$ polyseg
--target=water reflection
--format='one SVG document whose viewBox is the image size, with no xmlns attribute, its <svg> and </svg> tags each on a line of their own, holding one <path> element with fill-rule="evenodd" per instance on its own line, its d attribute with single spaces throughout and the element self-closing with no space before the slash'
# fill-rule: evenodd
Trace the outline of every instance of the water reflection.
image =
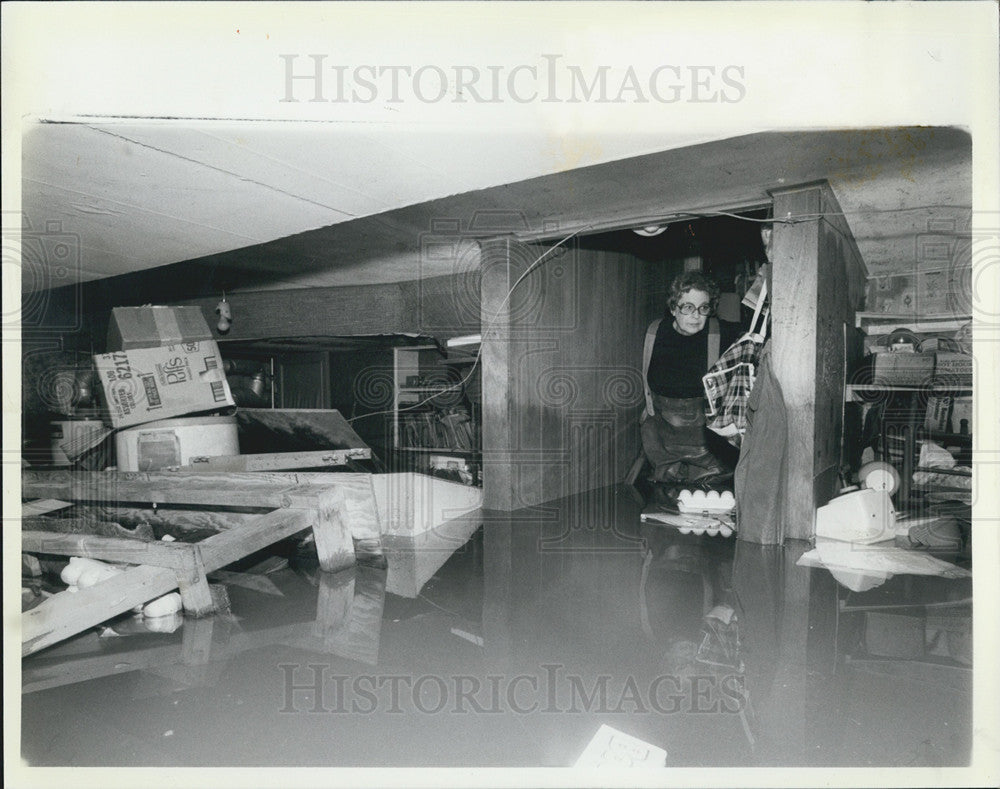
<svg viewBox="0 0 1000 789">
<path fill-rule="evenodd" d="M 967 579 L 898 577 L 862 595 L 840 588 L 827 571 L 795 565 L 807 545 L 764 547 L 725 538 L 680 534 L 672 528 L 640 523 L 637 504 L 604 491 L 510 514 L 479 511 L 425 533 L 387 540 L 388 571 L 361 566 L 340 574 L 325 574 L 300 556 L 262 583 L 228 585 L 233 614 L 185 622 L 173 633 L 86 634 L 23 660 L 23 753 L 35 764 L 568 766 L 574 763 L 603 723 L 665 750 L 669 766 L 963 764 L 969 757 L 971 690 L 957 678 L 969 674 L 971 589 Z"/>
</svg>

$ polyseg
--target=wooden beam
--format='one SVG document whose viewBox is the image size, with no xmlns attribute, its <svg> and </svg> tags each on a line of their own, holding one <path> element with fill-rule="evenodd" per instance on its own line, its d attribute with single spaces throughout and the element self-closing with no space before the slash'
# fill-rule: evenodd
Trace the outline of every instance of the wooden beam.
<svg viewBox="0 0 1000 789">
<path fill-rule="evenodd" d="M 105 472 L 23 471 L 22 476 L 22 495 L 36 498 L 36 491 L 60 491 L 54 498 L 95 501 L 108 504 L 120 502 L 137 502 L 271 508 L 289 506 L 285 491 L 293 486 L 269 480 L 266 474 L 182 474 L 166 472 Z"/>
<path fill-rule="evenodd" d="M 352 449 L 291 452 L 200 457 L 193 457 L 189 465 L 177 467 L 175 472 L 254 472 L 288 470 L 323 467 L 340 467 L 348 465 L 348 460 L 364 460 L 371 459 L 371 450 L 367 448 Z"/>
<path fill-rule="evenodd" d="M 93 558 L 110 562 L 139 565 L 143 564 L 183 571 L 191 565 L 191 555 L 195 545 L 184 543 L 112 538 L 86 534 L 70 534 L 40 531 L 23 531 L 21 551 Z"/>
<path fill-rule="evenodd" d="M 304 530 L 311 528 L 317 516 L 315 509 L 279 509 L 272 512 L 260 515 L 238 529 L 229 530 L 206 539 L 198 543 L 206 572 L 214 571 L 284 538 Z"/>
<path fill-rule="evenodd" d="M 22 656 L 35 652 L 132 609 L 136 606 L 163 595 L 177 588 L 176 573 L 171 569 L 140 565 L 126 570 L 93 586 L 73 593 L 64 591 L 54 595 L 21 615 Z"/>
<path fill-rule="evenodd" d="M 195 532 L 202 537 L 241 526 L 261 513 L 236 512 L 220 509 L 211 510 L 170 507 L 138 507 L 112 506 L 81 505 L 79 510 L 82 515 L 94 519 L 114 522 L 126 527 L 133 528 L 141 524 L 147 524 L 157 533 L 167 532 L 176 537 Z"/>
<path fill-rule="evenodd" d="M 334 487 L 344 489 L 348 517 L 346 522 L 353 538 L 364 542 L 369 553 L 380 553 L 381 526 L 372 488 L 372 473 L 290 472 L 129 472 L 125 473 L 107 472 L 28 471 L 22 473 L 22 490 L 24 496 L 35 496 L 37 491 L 59 491 L 70 499 L 92 500 L 109 507 L 109 516 L 121 522 L 144 520 L 155 526 L 176 524 L 179 528 L 189 530 L 202 528 L 219 531 L 242 526 L 248 516 L 223 511 L 198 513 L 190 510 L 179 512 L 122 507 L 122 502 L 192 505 L 219 505 L 268 508 L 296 506 L 314 507 L 320 492 Z"/>
</svg>

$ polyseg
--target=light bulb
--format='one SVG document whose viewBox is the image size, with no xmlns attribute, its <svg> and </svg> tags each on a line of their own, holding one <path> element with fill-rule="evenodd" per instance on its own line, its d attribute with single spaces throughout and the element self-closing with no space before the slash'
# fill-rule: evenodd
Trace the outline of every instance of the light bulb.
<svg viewBox="0 0 1000 789">
<path fill-rule="evenodd" d="M 219 316 L 217 328 L 220 333 L 226 333 L 230 328 L 232 321 L 232 314 L 230 305 L 224 295 L 217 305 L 215 311 Z"/>
</svg>

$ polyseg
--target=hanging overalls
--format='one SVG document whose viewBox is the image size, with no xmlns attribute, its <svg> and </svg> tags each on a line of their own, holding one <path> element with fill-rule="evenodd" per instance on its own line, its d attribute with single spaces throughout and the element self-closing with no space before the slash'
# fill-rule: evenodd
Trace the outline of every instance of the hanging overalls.
<svg viewBox="0 0 1000 789">
<path fill-rule="evenodd" d="M 705 398 L 679 398 L 656 395 L 650 391 L 647 376 L 656 335 L 662 320 L 656 320 L 647 328 L 643 356 L 643 382 L 646 399 L 646 409 L 642 417 L 641 436 L 644 452 L 653 469 L 653 482 L 697 482 L 722 475 L 726 469 L 708 449 L 705 442 Z M 705 369 L 709 368 L 719 356 L 720 344 L 720 329 L 718 319 L 709 318 L 708 350 Z"/>
</svg>

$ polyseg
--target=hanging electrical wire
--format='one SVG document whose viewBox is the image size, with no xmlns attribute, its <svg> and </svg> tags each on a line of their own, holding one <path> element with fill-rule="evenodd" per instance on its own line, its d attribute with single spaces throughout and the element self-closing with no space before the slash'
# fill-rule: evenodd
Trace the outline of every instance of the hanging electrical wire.
<svg viewBox="0 0 1000 789">
<path fill-rule="evenodd" d="M 530 264 L 525 270 L 515 281 L 499 304 L 488 324 L 482 332 L 483 339 L 494 329 L 499 320 L 502 310 L 520 283 L 533 271 L 553 252 L 575 236 L 590 229 L 589 225 L 572 232 L 551 246 Z M 443 394 L 463 387 L 476 371 L 481 359 L 483 346 L 481 342 L 469 370 L 459 381 L 434 392 L 429 396 L 415 403 L 393 409 L 389 409 L 363 414 L 348 420 L 352 422 L 358 419 L 413 410 L 423 406 Z"/>
</svg>

